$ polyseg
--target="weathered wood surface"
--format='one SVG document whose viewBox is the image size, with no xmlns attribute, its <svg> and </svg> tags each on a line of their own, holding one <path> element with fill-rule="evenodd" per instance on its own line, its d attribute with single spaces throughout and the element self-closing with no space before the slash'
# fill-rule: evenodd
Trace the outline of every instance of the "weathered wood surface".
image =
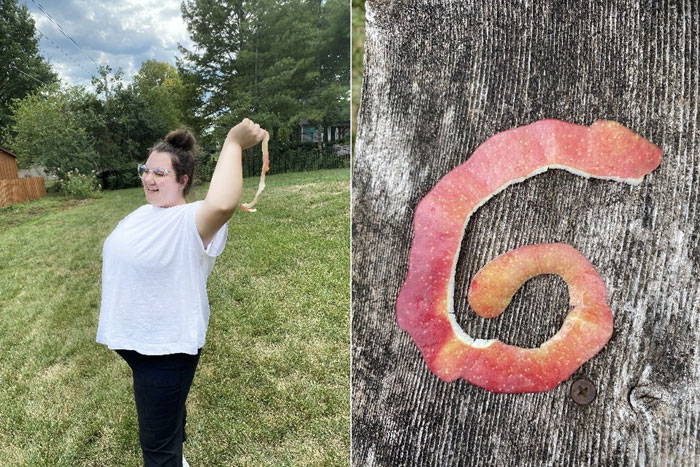
<svg viewBox="0 0 700 467">
<path fill-rule="evenodd" d="M 700 142 L 699 119 L 700 17 L 697 2 L 580 2 L 441 2 L 407 1 L 367 2 L 365 73 L 353 180 L 352 457 L 354 465 L 700 465 Z M 442 176 L 466 159 L 490 135 L 546 117 L 588 125 L 597 119 L 616 120 L 664 149 L 662 165 L 639 186 L 582 178 L 556 169 L 508 188 L 479 209 L 468 223 L 457 268 L 455 306 L 458 321 L 469 335 L 536 347 L 555 333 L 568 311 L 566 286 L 555 276 L 543 276 L 526 283 L 502 317 L 489 321 L 476 317 L 465 302 L 468 283 L 478 269 L 497 255 L 526 244 L 559 241 L 574 245 L 596 266 L 607 286 L 614 317 L 614 334 L 607 346 L 568 380 L 546 394 L 496 395 L 464 382 L 443 383 L 430 372 L 409 335 L 397 327 L 393 306 L 406 273 L 415 205 Z M 599 392 L 594 403 L 578 407 L 568 396 L 575 376 L 590 377 Z"/>
</svg>

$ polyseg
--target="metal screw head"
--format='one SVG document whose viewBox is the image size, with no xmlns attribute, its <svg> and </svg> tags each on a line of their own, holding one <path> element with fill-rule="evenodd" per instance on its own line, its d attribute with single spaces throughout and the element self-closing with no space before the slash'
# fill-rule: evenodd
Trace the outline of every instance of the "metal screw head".
<svg viewBox="0 0 700 467">
<path fill-rule="evenodd" d="M 572 383 L 570 390 L 570 396 L 573 401 L 579 405 L 585 406 L 590 404 L 595 399 L 596 395 L 595 387 L 591 381 L 585 378 L 579 378 Z"/>
</svg>

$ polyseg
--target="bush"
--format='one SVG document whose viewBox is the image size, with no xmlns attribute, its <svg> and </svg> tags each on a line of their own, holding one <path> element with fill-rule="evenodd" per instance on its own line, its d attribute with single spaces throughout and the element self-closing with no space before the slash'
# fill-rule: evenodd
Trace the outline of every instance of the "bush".
<svg viewBox="0 0 700 467">
<path fill-rule="evenodd" d="M 106 171 L 101 173 L 102 185 L 103 189 L 118 190 L 116 189 L 132 188 L 141 186 L 141 180 L 138 176 L 135 169 L 125 169 L 123 170 L 114 170 Z"/>
<path fill-rule="evenodd" d="M 60 181 L 57 179 L 54 178 L 50 179 L 45 179 L 45 185 L 46 193 L 59 193 L 60 185 Z"/>
<path fill-rule="evenodd" d="M 103 190 L 114 190 L 127 188 L 140 187 L 141 185 L 141 180 L 137 173 L 136 167 L 138 162 L 136 160 L 117 164 L 111 168 L 105 169 L 96 174 Z"/>
<path fill-rule="evenodd" d="M 63 174 L 58 181 L 60 193 L 67 197 L 75 199 L 100 198 L 102 195 L 101 188 L 94 171 L 88 175 L 81 174 L 76 169 Z"/>
</svg>

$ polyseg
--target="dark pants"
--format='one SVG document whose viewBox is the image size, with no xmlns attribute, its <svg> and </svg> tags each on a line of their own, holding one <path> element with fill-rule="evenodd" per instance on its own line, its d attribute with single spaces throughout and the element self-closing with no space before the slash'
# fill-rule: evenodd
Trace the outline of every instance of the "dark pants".
<svg viewBox="0 0 700 467">
<path fill-rule="evenodd" d="M 133 387 L 138 417 L 140 442 L 146 467 L 157 466 L 182 466 L 182 444 L 186 439 L 185 431 L 186 415 L 186 401 L 202 349 L 197 355 L 179 354 L 152 356 L 144 355 L 128 350 L 119 350 L 115 351 L 131 366 L 133 374 Z"/>
</svg>

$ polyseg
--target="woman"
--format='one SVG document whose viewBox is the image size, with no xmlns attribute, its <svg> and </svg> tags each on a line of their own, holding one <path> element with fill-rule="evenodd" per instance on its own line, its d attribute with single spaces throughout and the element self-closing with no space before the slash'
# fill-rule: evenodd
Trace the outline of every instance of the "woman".
<svg viewBox="0 0 700 467">
<path fill-rule="evenodd" d="M 139 168 L 147 204 L 125 217 L 105 241 L 103 249 L 102 302 L 96 341 L 116 351 L 131 366 L 138 418 L 140 442 L 146 467 L 187 465 L 182 452 L 182 444 L 185 439 L 186 400 L 205 338 L 209 317 L 206 281 L 216 258 L 223 250 L 226 242 L 227 223 L 238 204 L 242 189 L 242 150 L 261 142 L 266 131 L 246 118 L 229 131 L 205 199 L 188 205 L 185 199 L 193 180 L 195 139 L 188 130 L 175 130 L 152 148 L 146 163 Z"/>
</svg>

